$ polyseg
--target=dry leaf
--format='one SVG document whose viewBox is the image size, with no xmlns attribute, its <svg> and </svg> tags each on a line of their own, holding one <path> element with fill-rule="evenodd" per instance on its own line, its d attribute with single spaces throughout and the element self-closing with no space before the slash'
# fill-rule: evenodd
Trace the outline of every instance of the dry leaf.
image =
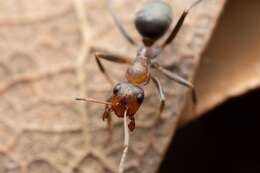
<svg viewBox="0 0 260 173">
<path fill-rule="evenodd" d="M 228 2 L 226 7 L 210 43 L 202 57 L 202 60 L 195 78 L 195 82 L 197 89 L 199 98 L 198 111 L 196 115 L 187 113 L 183 114 L 181 124 L 185 124 L 220 104 L 233 97 L 239 96 L 252 90 L 259 88 L 260 84 L 260 56 L 259 45 L 260 39 L 259 35 L 260 23 L 255 22 L 260 20 L 258 13 L 260 2 L 256 0 L 248 3 L 242 0 L 238 1 L 232 1 Z M 244 14 L 237 15 L 242 10 Z"/>
<path fill-rule="evenodd" d="M 106 123 L 102 122 L 101 117 L 104 107 L 99 105 L 91 104 L 86 105 L 72 100 L 78 96 L 83 97 L 87 95 L 91 97 L 105 99 L 111 94 L 111 87 L 99 71 L 93 57 L 90 53 L 91 48 L 98 48 L 112 52 L 118 52 L 133 58 L 137 50 L 128 44 L 115 28 L 104 2 L 105 1 L 85 1 L 86 19 L 79 20 L 78 15 L 82 15 L 75 7 L 72 0 L 39 0 L 37 1 L 0 1 L 0 35 L 1 39 L 0 48 L 1 52 L 0 73 L 0 92 L 1 96 L 0 105 L 0 172 L 24 172 L 73 173 L 80 172 L 101 173 L 116 172 L 123 146 L 123 135 L 122 120 L 114 118 L 114 131 L 111 142 L 107 142 L 109 134 L 106 128 Z M 162 122 L 156 124 L 156 113 L 159 106 L 157 95 L 153 85 L 149 85 L 146 89 L 146 98 L 141 109 L 137 114 L 137 128 L 131 135 L 130 149 L 127 158 L 126 172 L 134 172 L 151 173 L 156 171 L 174 132 L 179 115 L 185 104 L 187 89 L 172 82 L 160 76 L 166 91 L 167 102 Z M 217 18 L 224 4 L 224 0 L 214 0 L 210 1 L 204 1 L 197 7 L 193 9 L 176 40 L 163 53 L 160 61 L 165 64 L 177 65 L 179 73 L 191 79 L 198 63 L 200 54 L 204 48 L 216 23 Z M 126 27 L 136 40 L 141 40 L 134 28 L 133 23 L 134 12 L 142 5 L 143 1 L 131 0 L 126 1 L 115 1 L 114 7 Z M 117 81 L 124 79 L 124 71 L 126 67 L 109 63 L 105 63 L 108 70 Z M 193 2 L 189 0 L 183 1 L 177 0 L 170 4 L 175 8 L 175 17 L 179 16 L 182 9 Z M 87 32 L 82 35 L 80 26 Z"/>
</svg>

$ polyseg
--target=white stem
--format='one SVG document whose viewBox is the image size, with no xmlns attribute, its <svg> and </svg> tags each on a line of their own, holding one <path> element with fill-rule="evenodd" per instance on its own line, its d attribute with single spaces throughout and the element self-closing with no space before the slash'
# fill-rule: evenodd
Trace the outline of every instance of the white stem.
<svg viewBox="0 0 260 173">
<path fill-rule="evenodd" d="M 129 141 L 130 140 L 129 131 L 127 123 L 127 108 L 124 113 L 124 148 L 121 158 L 118 171 L 119 173 L 123 173 L 124 171 L 124 164 L 126 156 L 128 151 Z"/>
</svg>

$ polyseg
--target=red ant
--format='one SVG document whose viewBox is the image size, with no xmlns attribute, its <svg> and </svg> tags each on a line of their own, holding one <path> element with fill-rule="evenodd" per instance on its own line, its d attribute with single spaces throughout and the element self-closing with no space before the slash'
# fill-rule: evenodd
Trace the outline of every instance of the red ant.
<svg viewBox="0 0 260 173">
<path fill-rule="evenodd" d="M 172 22 L 172 10 L 169 4 L 161 0 L 149 0 L 137 13 L 135 19 L 135 26 L 137 30 L 142 37 L 143 45 L 138 50 L 135 59 L 130 58 L 108 53 L 95 53 L 95 57 L 99 68 L 109 82 L 113 84 L 111 77 L 107 73 L 100 60 L 103 59 L 117 63 L 126 64 L 130 65 L 127 70 L 125 76 L 127 80 L 120 82 L 113 87 L 113 96 L 106 101 L 102 101 L 94 99 L 84 98 L 76 98 L 79 100 L 104 104 L 106 105 L 103 115 L 103 120 L 107 119 L 110 127 L 111 125 L 111 112 L 114 112 L 119 118 L 124 118 L 125 136 L 125 144 L 126 146 L 119 167 L 120 171 L 123 172 L 123 164 L 126 153 L 129 140 L 128 127 L 132 132 L 135 128 L 135 120 L 134 115 L 142 104 L 144 97 L 144 93 L 143 86 L 147 85 L 152 80 L 155 84 L 159 94 L 160 100 L 160 114 L 162 113 L 165 103 L 165 96 L 164 91 L 158 78 L 157 78 L 150 73 L 151 68 L 155 69 L 163 74 L 168 78 L 175 81 L 180 84 L 191 89 L 192 91 L 193 101 L 196 105 L 196 97 L 194 87 L 192 83 L 177 74 L 175 74 L 163 67 L 157 62 L 157 58 L 165 47 L 172 42 L 181 28 L 190 9 L 197 5 L 197 4 L 203 0 L 196 0 L 190 7 L 183 11 L 183 12 L 169 36 L 160 46 L 153 44 L 166 33 Z M 137 44 L 126 31 L 111 7 L 111 1 L 108 0 L 108 5 L 115 24 L 121 33 L 130 44 L 137 46 Z"/>
</svg>

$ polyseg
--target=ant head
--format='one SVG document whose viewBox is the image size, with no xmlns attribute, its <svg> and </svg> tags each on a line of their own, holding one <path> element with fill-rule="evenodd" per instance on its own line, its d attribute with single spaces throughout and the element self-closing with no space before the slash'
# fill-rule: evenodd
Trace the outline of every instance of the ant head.
<svg viewBox="0 0 260 173">
<path fill-rule="evenodd" d="M 132 116 L 136 113 L 143 101 L 144 97 L 144 92 L 142 88 L 136 85 L 129 83 L 125 81 L 126 82 L 121 82 L 116 85 L 113 90 L 113 95 L 111 100 L 112 104 L 112 108 L 117 116 L 119 117 L 123 117 L 124 115 L 125 110 L 127 109 L 127 114 L 128 116 Z"/>
<path fill-rule="evenodd" d="M 152 44 L 161 37 L 166 32 L 170 25 L 172 21 L 172 11 L 170 6 L 164 2 L 160 0 L 152 0 L 145 4 L 137 13 L 135 19 L 135 24 L 136 28 L 143 38 L 144 42 L 150 42 L 150 44 Z"/>
</svg>

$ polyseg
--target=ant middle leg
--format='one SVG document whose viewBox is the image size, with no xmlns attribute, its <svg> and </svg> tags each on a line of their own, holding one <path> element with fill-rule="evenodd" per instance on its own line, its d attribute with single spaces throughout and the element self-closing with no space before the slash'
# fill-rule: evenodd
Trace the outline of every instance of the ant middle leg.
<svg viewBox="0 0 260 173">
<path fill-rule="evenodd" d="M 177 35 L 183 25 L 184 21 L 190 10 L 202 1 L 203 0 L 198 0 L 196 1 L 188 8 L 183 11 L 181 16 L 177 22 L 175 26 L 171 32 L 171 33 L 164 43 L 163 43 L 161 47 L 162 49 L 166 46 L 172 42 Z"/>
<path fill-rule="evenodd" d="M 159 93 L 160 102 L 160 106 L 158 118 L 160 118 L 165 106 L 165 94 L 162 86 L 158 78 L 157 78 L 153 76 L 151 76 L 151 78 L 155 85 Z"/>
<path fill-rule="evenodd" d="M 178 83 L 182 85 L 191 89 L 192 95 L 192 100 L 195 105 L 197 104 L 197 98 L 195 88 L 193 84 L 189 81 L 181 76 L 170 71 L 157 64 L 158 65 L 154 66 L 155 68 L 171 80 L 173 80 Z"/>
<path fill-rule="evenodd" d="M 115 63 L 126 64 L 132 64 L 132 62 L 133 62 L 131 58 L 125 57 L 122 56 L 109 53 L 95 53 L 95 56 L 94 54 L 97 63 L 100 70 L 105 76 L 108 81 L 112 86 L 114 85 L 114 81 L 113 80 L 107 72 L 100 60 L 100 59 L 104 59 Z"/>
<path fill-rule="evenodd" d="M 137 45 L 133 38 L 130 36 L 123 26 L 119 20 L 112 7 L 111 6 L 111 1 L 113 0 L 107 0 L 107 5 L 109 9 L 111 15 L 116 26 L 125 39 L 131 44 L 136 46 Z"/>
</svg>

